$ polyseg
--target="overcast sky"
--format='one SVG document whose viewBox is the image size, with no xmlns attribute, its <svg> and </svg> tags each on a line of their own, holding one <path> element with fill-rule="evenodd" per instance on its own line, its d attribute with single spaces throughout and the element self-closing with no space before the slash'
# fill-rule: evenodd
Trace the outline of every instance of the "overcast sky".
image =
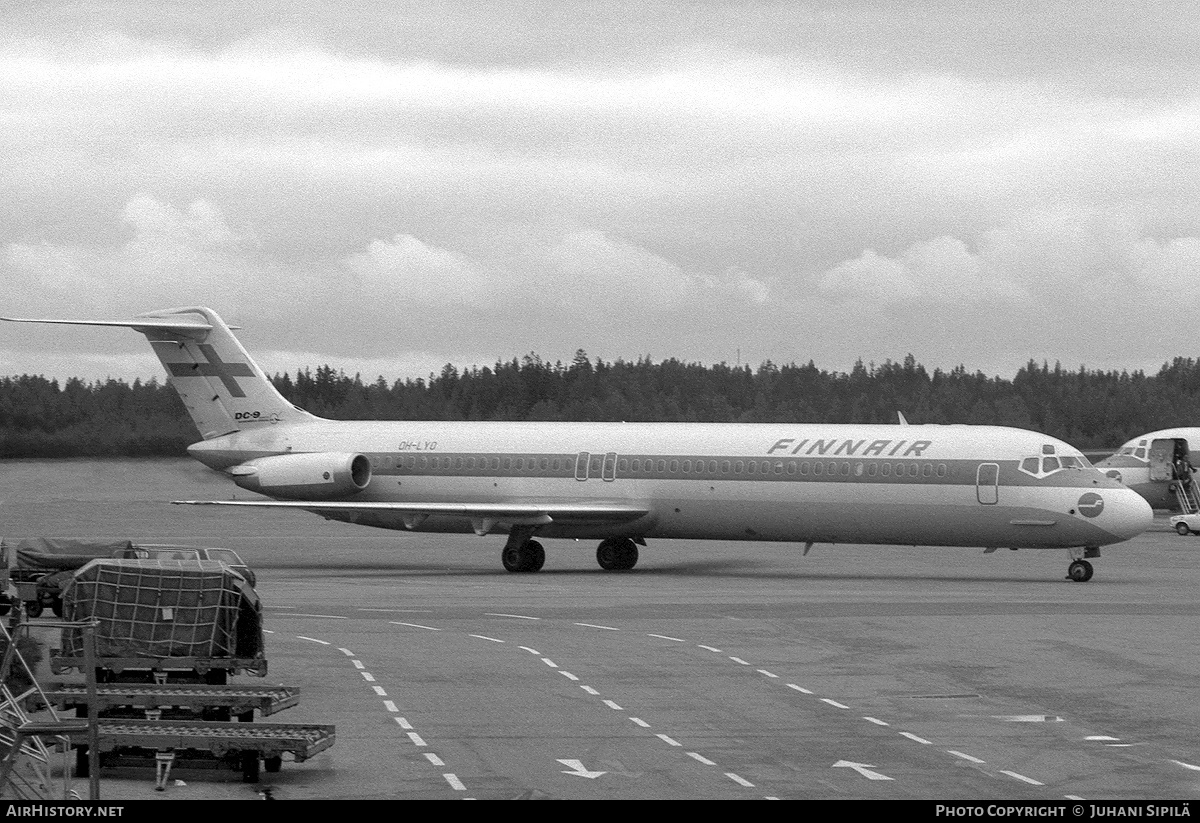
<svg viewBox="0 0 1200 823">
<path fill-rule="evenodd" d="M 116 319 L 159 308 L 206 304 L 240 327 L 242 341 L 268 373 L 326 364 L 371 378 L 421 377 L 447 363 L 488 365 L 532 352 L 568 363 L 578 348 L 605 360 L 672 357 L 705 363 L 813 362 L 829 371 L 913 355 L 928 368 L 958 366 L 1008 378 L 1030 358 L 1075 368 L 1152 370 L 1174 357 L 1200 355 L 1200 16 L 1193 2 L 699 2 L 639 0 L 480 2 L 167 1 L 66 3 L 26 0 L 0 9 L 0 315 Z M 128 330 L 0 324 L 0 375 L 162 377 L 144 338 Z"/>
</svg>

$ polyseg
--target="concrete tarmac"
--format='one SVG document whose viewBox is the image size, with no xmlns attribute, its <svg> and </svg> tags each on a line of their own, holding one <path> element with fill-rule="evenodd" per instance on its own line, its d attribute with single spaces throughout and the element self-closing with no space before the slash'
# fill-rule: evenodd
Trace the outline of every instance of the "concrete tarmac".
<svg viewBox="0 0 1200 823">
<path fill-rule="evenodd" d="M 268 681 L 300 687 L 301 704 L 270 720 L 337 725 L 337 743 L 321 754 L 246 785 L 238 773 L 175 769 L 165 791 L 155 791 L 152 771 L 102 771 L 101 800 L 278 799 L 688 799 L 1161 800 L 1200 797 L 1197 629 L 1200 539 L 1176 536 L 1159 517 L 1152 532 L 1104 550 L 1091 582 L 1067 581 L 1067 552 L 817 545 L 805 558 L 794 544 L 653 542 L 632 572 L 604 573 L 595 564 L 593 544 L 546 540 L 547 566 L 535 575 L 506 574 L 499 563 L 501 537 L 396 534 L 331 523 L 292 512 L 217 517 L 191 509 L 133 537 L 237 548 L 257 569 L 266 618 Z M 88 517 L 77 502 L 64 517 Z M 64 520 L 55 534 L 77 534 Z"/>
</svg>

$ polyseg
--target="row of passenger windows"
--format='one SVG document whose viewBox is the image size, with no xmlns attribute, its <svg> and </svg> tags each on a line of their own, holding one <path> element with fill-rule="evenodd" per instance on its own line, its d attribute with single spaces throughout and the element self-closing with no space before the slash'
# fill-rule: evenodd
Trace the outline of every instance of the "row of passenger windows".
<svg viewBox="0 0 1200 823">
<path fill-rule="evenodd" d="M 649 476 L 666 474 L 735 475 L 851 476 L 888 477 L 946 477 L 948 472 L 946 464 L 919 463 L 913 462 L 852 463 L 848 461 L 744 460 L 664 459 L 621 458 L 617 464 L 618 473 L 634 476 Z M 445 457 L 408 456 L 396 459 L 397 468 L 442 470 L 541 471 L 569 474 L 577 470 L 575 458 Z M 599 455 L 591 455 L 592 475 L 599 474 Z"/>
<path fill-rule="evenodd" d="M 658 460 L 621 459 L 617 470 L 635 475 L 668 473 L 672 474 L 735 475 L 759 475 L 763 474 L 813 476 L 862 476 L 877 477 L 901 476 L 946 477 L 947 465 L 941 464 L 907 462 L 887 463 L 853 463 L 846 461 L 807 461 L 787 460 L 783 461 L 729 460 Z"/>
</svg>

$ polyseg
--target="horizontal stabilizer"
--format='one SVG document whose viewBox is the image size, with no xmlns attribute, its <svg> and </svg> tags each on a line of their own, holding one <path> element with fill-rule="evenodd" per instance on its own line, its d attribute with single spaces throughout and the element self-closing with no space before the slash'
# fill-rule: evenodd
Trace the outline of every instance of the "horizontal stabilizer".
<svg viewBox="0 0 1200 823">
<path fill-rule="evenodd" d="M 188 336 L 207 333 L 213 329 L 212 325 L 195 316 L 189 317 L 178 316 L 174 317 L 142 317 L 125 320 L 85 320 L 65 319 L 0 317 L 2 321 L 45 324 L 99 326 L 129 328 L 142 332 L 154 330 L 172 332 Z"/>
</svg>

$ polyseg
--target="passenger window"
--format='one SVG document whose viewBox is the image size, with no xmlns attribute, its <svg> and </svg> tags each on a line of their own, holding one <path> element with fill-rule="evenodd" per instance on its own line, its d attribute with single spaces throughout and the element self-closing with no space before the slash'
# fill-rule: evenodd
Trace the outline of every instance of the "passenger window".
<svg viewBox="0 0 1200 823">
<path fill-rule="evenodd" d="M 722 474 L 728 474 L 730 471 L 731 465 L 730 461 L 722 461 L 721 466 L 721 470 Z"/>
<path fill-rule="evenodd" d="M 734 473 L 742 473 L 744 466 L 743 461 L 736 461 L 734 465 Z"/>
<path fill-rule="evenodd" d="M 663 458 L 657 461 L 657 471 L 661 473 L 666 471 L 666 462 Z"/>
<path fill-rule="evenodd" d="M 673 474 L 678 473 L 679 469 L 679 460 L 672 460 L 670 464 L 670 472 Z"/>
<path fill-rule="evenodd" d="M 684 460 L 682 465 L 682 469 L 684 473 L 690 473 L 692 466 L 692 460 Z"/>
</svg>

